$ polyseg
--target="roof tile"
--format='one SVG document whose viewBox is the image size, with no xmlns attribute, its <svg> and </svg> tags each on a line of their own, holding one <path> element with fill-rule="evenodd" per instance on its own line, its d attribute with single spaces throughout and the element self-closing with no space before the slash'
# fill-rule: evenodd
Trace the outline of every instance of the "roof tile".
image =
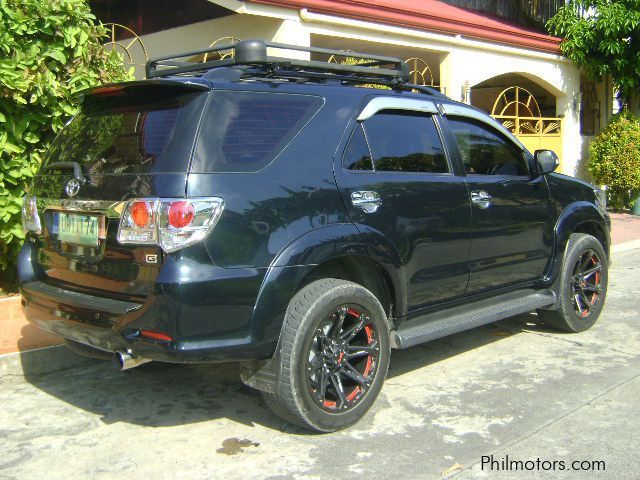
<svg viewBox="0 0 640 480">
<path fill-rule="evenodd" d="M 463 9 L 435 0 L 246 0 L 253 3 L 268 4 L 288 8 L 300 9 L 305 8 L 312 12 L 328 14 L 369 21 L 454 35 L 461 35 L 468 38 L 487 41 L 553 53 L 560 53 L 559 44 L 562 39 L 533 31 L 502 20 Z"/>
</svg>

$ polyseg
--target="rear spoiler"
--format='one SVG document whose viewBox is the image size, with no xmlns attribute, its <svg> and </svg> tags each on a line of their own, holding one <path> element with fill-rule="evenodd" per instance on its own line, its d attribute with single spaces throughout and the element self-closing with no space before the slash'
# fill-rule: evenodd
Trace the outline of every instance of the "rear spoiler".
<svg viewBox="0 0 640 480">
<path fill-rule="evenodd" d="M 154 87 L 160 89 L 174 90 L 177 93 L 186 93 L 191 92 L 206 91 L 211 89 L 211 85 L 209 81 L 197 78 L 191 78 L 183 80 L 158 79 L 156 80 L 142 80 L 107 84 L 88 88 L 76 93 L 81 98 L 88 96 L 104 97 L 121 95 L 129 90 L 142 87 Z"/>
</svg>

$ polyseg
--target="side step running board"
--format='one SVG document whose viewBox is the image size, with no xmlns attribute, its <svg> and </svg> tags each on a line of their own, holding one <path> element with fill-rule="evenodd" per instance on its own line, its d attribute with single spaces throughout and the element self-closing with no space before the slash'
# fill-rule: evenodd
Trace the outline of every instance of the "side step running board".
<svg viewBox="0 0 640 480">
<path fill-rule="evenodd" d="M 550 290 L 538 290 L 528 289 L 509 293 L 483 300 L 474 303 L 438 311 L 409 320 L 400 326 L 394 333 L 394 347 L 402 349 L 460 332 L 539 308 L 551 305 L 557 300 L 554 292 Z"/>
</svg>

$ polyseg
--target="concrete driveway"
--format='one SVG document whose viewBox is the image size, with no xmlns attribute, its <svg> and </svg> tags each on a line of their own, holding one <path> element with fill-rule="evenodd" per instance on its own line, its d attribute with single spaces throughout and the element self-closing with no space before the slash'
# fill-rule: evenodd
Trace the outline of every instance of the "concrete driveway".
<svg viewBox="0 0 640 480">
<path fill-rule="evenodd" d="M 638 327 L 640 300 L 640 249 L 616 253 L 610 276 L 609 296 L 602 318 L 591 331 L 581 334 L 559 334 L 538 326 L 535 314 L 524 315 L 404 351 L 393 351 L 390 374 L 375 407 L 359 425 L 338 434 L 315 435 L 284 425 L 263 406 L 260 397 L 239 384 L 237 366 L 185 367 L 119 373 L 106 363 L 34 377 L 5 376 L 0 379 L 0 478 L 144 478 L 245 478 L 510 478 L 638 478 L 640 442 L 640 333 Z M 512 470 L 499 472 L 481 463 L 492 456 L 497 467 L 511 461 Z M 575 466 L 600 469 L 596 471 L 570 471 L 574 461 Z M 523 472 L 512 469 L 531 467 L 537 462 L 537 468 Z M 546 469 L 555 460 L 556 470 Z M 558 471 L 562 460 L 566 471 Z"/>
</svg>

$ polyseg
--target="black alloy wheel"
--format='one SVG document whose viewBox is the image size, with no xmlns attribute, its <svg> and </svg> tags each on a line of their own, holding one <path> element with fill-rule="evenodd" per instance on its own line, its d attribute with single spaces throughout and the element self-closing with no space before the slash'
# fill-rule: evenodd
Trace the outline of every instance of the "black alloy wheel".
<svg viewBox="0 0 640 480">
<path fill-rule="evenodd" d="M 572 282 L 574 309 L 576 315 L 582 318 L 587 318 L 594 312 L 600 299 L 600 295 L 602 291 L 602 286 L 600 283 L 600 273 L 602 270 L 602 262 L 597 253 L 592 249 L 586 249 L 580 256 L 574 267 L 573 272 Z"/>
<path fill-rule="evenodd" d="M 549 309 L 538 309 L 538 316 L 545 325 L 566 332 L 582 332 L 592 327 L 598 319 L 603 308 L 606 297 L 608 281 L 608 260 L 602 243 L 592 235 L 581 233 L 575 233 L 570 236 L 565 252 L 560 277 L 557 282 L 557 303 Z"/>
<path fill-rule="evenodd" d="M 379 335 L 374 325 L 370 320 L 371 314 L 361 306 L 351 305 L 342 305 L 335 312 L 323 319 L 317 327 L 309 349 L 307 368 L 307 380 L 309 392 L 315 403 L 322 409 L 331 413 L 348 410 L 356 405 L 366 395 L 376 374 L 379 361 Z"/>
<path fill-rule="evenodd" d="M 285 316 L 277 358 L 278 362 L 274 392 L 263 392 L 263 399 L 276 415 L 290 423 L 319 432 L 332 432 L 346 428 L 360 420 L 373 405 L 382 388 L 388 369 L 391 350 L 390 339 L 390 324 L 384 309 L 374 294 L 361 285 L 343 279 L 323 278 L 312 282 L 301 288 L 291 300 Z"/>
</svg>

